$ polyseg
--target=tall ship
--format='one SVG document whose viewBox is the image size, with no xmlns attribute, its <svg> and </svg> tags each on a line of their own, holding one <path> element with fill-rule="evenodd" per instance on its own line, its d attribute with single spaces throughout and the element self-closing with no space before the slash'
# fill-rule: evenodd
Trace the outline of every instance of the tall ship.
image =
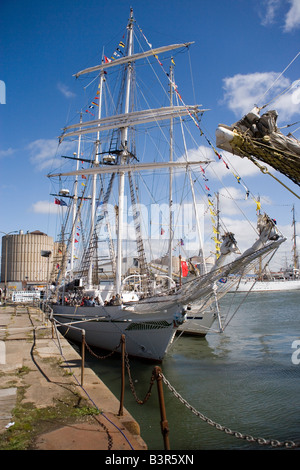
<svg viewBox="0 0 300 470">
<path fill-rule="evenodd" d="M 55 203 L 61 207 L 62 222 L 60 263 L 54 265 L 56 280 L 51 291 L 51 305 L 54 320 L 64 335 L 71 340 L 80 342 L 83 329 L 87 344 L 110 351 L 120 351 L 120 339 L 124 335 L 127 353 L 131 356 L 158 361 L 162 361 L 172 342 L 179 327 L 185 324 L 189 312 L 200 317 L 209 310 L 211 324 L 219 315 L 219 300 L 236 281 L 237 274 L 251 271 L 258 258 L 267 259 L 285 240 L 266 213 L 259 220 L 259 238 L 243 253 L 238 254 L 233 261 L 227 262 L 227 255 L 235 251 L 235 241 L 232 235 L 225 232 L 218 248 L 220 255 L 213 266 L 181 282 L 174 274 L 173 258 L 188 243 L 191 230 L 195 232 L 196 253 L 202 253 L 201 223 L 194 185 L 196 168 L 203 173 L 211 162 L 206 158 L 190 158 L 189 148 L 194 149 L 202 135 L 200 123 L 207 110 L 200 105 L 185 103 L 174 75 L 174 61 L 180 63 L 183 52 L 188 51 L 192 43 L 180 43 L 154 48 L 135 19 L 131 8 L 126 29 L 112 54 L 102 56 L 101 63 L 75 73 L 76 80 L 85 80 L 85 91 L 90 90 L 90 101 L 83 109 L 76 122 L 68 123 L 59 138 L 61 149 L 66 142 L 77 145 L 75 155 L 62 155 L 65 167 L 48 175 L 54 187 Z M 167 273 L 156 273 L 151 263 L 160 249 L 168 258 Z M 213 203 L 208 195 L 207 206 L 212 212 Z M 151 105 L 148 95 L 156 106 Z"/>
<path fill-rule="evenodd" d="M 295 208 L 293 204 L 292 210 L 293 216 L 292 222 L 293 232 L 292 243 L 293 241 L 293 259 L 292 264 L 289 268 L 283 269 L 278 272 L 274 272 L 266 269 L 263 273 L 259 267 L 257 275 L 255 275 L 241 278 L 236 285 L 229 292 L 275 292 L 300 290 L 300 281 L 299 258 L 297 248 L 297 239 L 295 213 Z"/>
</svg>

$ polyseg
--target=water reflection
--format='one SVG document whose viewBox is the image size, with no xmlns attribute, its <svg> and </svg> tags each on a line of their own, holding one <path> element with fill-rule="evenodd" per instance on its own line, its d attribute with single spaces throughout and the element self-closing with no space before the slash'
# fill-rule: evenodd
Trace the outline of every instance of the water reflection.
<svg viewBox="0 0 300 470">
<path fill-rule="evenodd" d="M 300 407 L 300 365 L 294 365 L 291 360 L 293 340 L 300 338 L 299 293 L 280 293 L 248 296 L 247 301 L 234 316 L 222 334 L 210 333 L 204 338 L 180 337 L 171 348 L 162 365 L 163 373 L 183 398 L 200 412 L 212 420 L 233 430 L 256 437 L 260 436 L 283 441 L 293 439 L 300 442 L 300 419 L 298 411 Z M 257 444 L 252 444 L 228 435 L 216 429 L 197 417 L 164 386 L 167 415 L 169 424 L 171 449 L 253 449 L 262 448 Z M 163 449 L 163 441 L 160 429 L 160 418 L 156 387 L 154 387 L 149 401 L 143 406 L 136 404 L 127 381 L 126 385 L 125 406 L 140 424 L 142 435 L 150 450 Z M 102 362 L 88 355 L 87 361 L 118 398 L 120 394 L 120 359 L 116 356 Z M 154 365 L 137 360 L 129 360 L 136 393 L 142 400 L 149 387 L 151 375 Z M 226 308 L 234 310 L 240 301 L 226 296 L 223 300 L 223 312 L 227 312 Z"/>
</svg>

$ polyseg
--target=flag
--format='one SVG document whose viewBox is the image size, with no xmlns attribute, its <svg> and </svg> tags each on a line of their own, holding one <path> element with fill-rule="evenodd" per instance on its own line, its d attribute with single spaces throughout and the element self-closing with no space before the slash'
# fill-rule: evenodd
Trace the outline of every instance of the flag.
<svg viewBox="0 0 300 470">
<path fill-rule="evenodd" d="M 61 199 L 60 200 L 60 205 L 63 206 L 67 206 L 67 203 Z"/>
<path fill-rule="evenodd" d="M 122 41 L 121 41 L 120 40 L 119 46 L 123 47 L 124 49 L 125 45 Z"/>
<path fill-rule="evenodd" d="M 107 57 L 105 55 L 104 58 L 105 63 L 110 63 L 111 61 L 112 60 Z"/>
<path fill-rule="evenodd" d="M 82 175 L 82 179 L 86 179 L 86 176 L 84 175 Z"/>
<path fill-rule="evenodd" d="M 171 58 L 171 62 L 174 66 L 175 64 L 175 62 L 173 58 Z"/>
<path fill-rule="evenodd" d="M 183 246 L 184 246 L 184 242 L 182 238 L 180 241 L 180 245 Z"/>
<path fill-rule="evenodd" d="M 221 233 L 218 231 L 217 230 L 213 225 L 213 232 L 217 234 Z"/>
<path fill-rule="evenodd" d="M 188 275 L 188 266 L 186 261 L 181 261 L 181 268 L 182 276 L 185 277 Z"/>
<path fill-rule="evenodd" d="M 59 199 L 55 198 L 55 202 L 54 200 L 55 204 L 60 205 L 61 203 Z"/>
<path fill-rule="evenodd" d="M 165 231 L 162 227 L 161 229 L 161 234 L 162 236 L 165 232 Z"/>
<path fill-rule="evenodd" d="M 75 239 L 75 243 L 78 243 L 78 240 Z"/>
</svg>

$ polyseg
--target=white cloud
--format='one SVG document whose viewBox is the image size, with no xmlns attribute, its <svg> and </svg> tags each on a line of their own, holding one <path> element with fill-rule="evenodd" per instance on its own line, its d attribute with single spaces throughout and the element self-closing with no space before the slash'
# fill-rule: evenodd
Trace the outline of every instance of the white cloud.
<svg viewBox="0 0 300 470">
<path fill-rule="evenodd" d="M 289 33 L 300 27 L 300 4 L 299 0 L 263 0 L 258 6 L 259 15 L 261 18 L 261 25 L 266 26 L 272 25 L 276 23 L 280 23 L 284 22 L 283 27 L 283 32 Z"/>
<path fill-rule="evenodd" d="M 52 200 L 51 202 L 47 201 L 37 201 L 37 202 L 33 204 L 31 209 L 34 213 L 41 214 L 58 214 L 62 209 L 65 210 L 65 207 L 55 204 Z"/>
<path fill-rule="evenodd" d="M 190 162 L 201 161 L 214 160 L 214 154 L 212 148 L 209 147 L 204 145 L 201 145 L 197 148 L 189 149 L 187 152 L 187 157 L 184 155 L 180 157 L 177 161 L 180 162 L 188 160 Z"/>
<path fill-rule="evenodd" d="M 61 163 L 61 158 L 57 156 L 58 146 L 58 139 L 39 139 L 35 141 L 28 145 L 28 149 L 31 155 L 30 159 L 31 163 L 35 166 L 38 171 L 41 171 L 54 166 L 59 166 Z M 69 150 L 73 150 L 74 144 L 70 142 L 62 144 L 60 150 L 66 152 Z"/>
<path fill-rule="evenodd" d="M 284 29 L 285 32 L 290 32 L 300 27 L 300 4 L 299 0 L 288 0 L 291 5 L 290 9 L 287 14 L 285 18 L 285 22 Z"/>
<path fill-rule="evenodd" d="M 274 22 L 276 14 L 281 2 L 281 0 L 266 0 L 268 1 L 264 1 L 263 6 L 265 6 L 265 12 L 262 19 L 262 24 L 265 25 L 271 24 Z"/>
<path fill-rule="evenodd" d="M 250 111 L 254 106 L 256 104 L 260 106 L 266 103 L 268 96 L 264 96 L 272 85 L 272 96 L 276 95 L 284 90 L 290 85 L 290 81 L 282 76 L 278 79 L 279 74 L 275 72 L 255 72 L 257 73 L 243 74 L 237 74 L 231 77 L 227 77 L 223 79 L 224 87 L 224 100 L 228 107 L 239 117 Z"/>
<path fill-rule="evenodd" d="M 288 79 L 275 72 L 267 72 L 261 73 L 257 72 L 248 74 L 238 74 L 231 77 L 227 77 L 223 79 L 224 98 L 224 102 L 235 114 L 239 118 L 251 110 L 256 103 L 259 106 L 266 105 L 271 99 L 275 99 L 269 104 L 269 109 L 276 109 L 279 114 L 278 122 L 280 125 L 280 120 L 284 121 L 289 119 L 295 115 L 299 114 L 299 103 L 300 99 L 299 84 L 299 79 L 292 83 Z"/>
<path fill-rule="evenodd" d="M 17 150 L 15 150 L 11 148 L 10 148 L 6 150 L 0 150 L 0 159 L 3 158 L 5 158 L 10 156 Z"/>
<path fill-rule="evenodd" d="M 254 209 L 254 204 L 253 200 L 247 199 L 246 201 L 245 195 L 245 191 L 239 188 L 235 187 L 224 187 L 219 190 L 220 209 L 221 215 L 235 215 L 239 214 L 242 216 L 242 211 L 247 207 L 253 207 Z"/>
<path fill-rule="evenodd" d="M 76 96 L 73 92 L 69 90 L 69 88 L 65 85 L 63 83 L 59 82 L 57 85 L 58 90 L 67 98 L 72 98 Z"/>
</svg>

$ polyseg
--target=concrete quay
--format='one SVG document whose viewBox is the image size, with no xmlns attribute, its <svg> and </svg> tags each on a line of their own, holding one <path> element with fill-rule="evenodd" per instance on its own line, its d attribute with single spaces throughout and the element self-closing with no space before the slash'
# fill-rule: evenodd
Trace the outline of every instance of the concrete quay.
<svg viewBox="0 0 300 470">
<path fill-rule="evenodd" d="M 81 386 L 81 358 L 70 344 L 60 335 L 61 354 L 57 339 L 52 337 L 52 327 L 50 322 L 46 320 L 42 311 L 33 305 L 0 305 L 0 450 L 110 450 L 114 451 L 133 450 L 147 450 L 147 446 L 140 436 L 139 425 L 125 408 L 122 416 L 118 416 L 119 401 L 92 370 L 85 366 L 83 386 Z M 20 444 L 21 434 L 26 434 L 26 439 Z M 22 422 L 26 424 L 22 433 Z"/>
</svg>

